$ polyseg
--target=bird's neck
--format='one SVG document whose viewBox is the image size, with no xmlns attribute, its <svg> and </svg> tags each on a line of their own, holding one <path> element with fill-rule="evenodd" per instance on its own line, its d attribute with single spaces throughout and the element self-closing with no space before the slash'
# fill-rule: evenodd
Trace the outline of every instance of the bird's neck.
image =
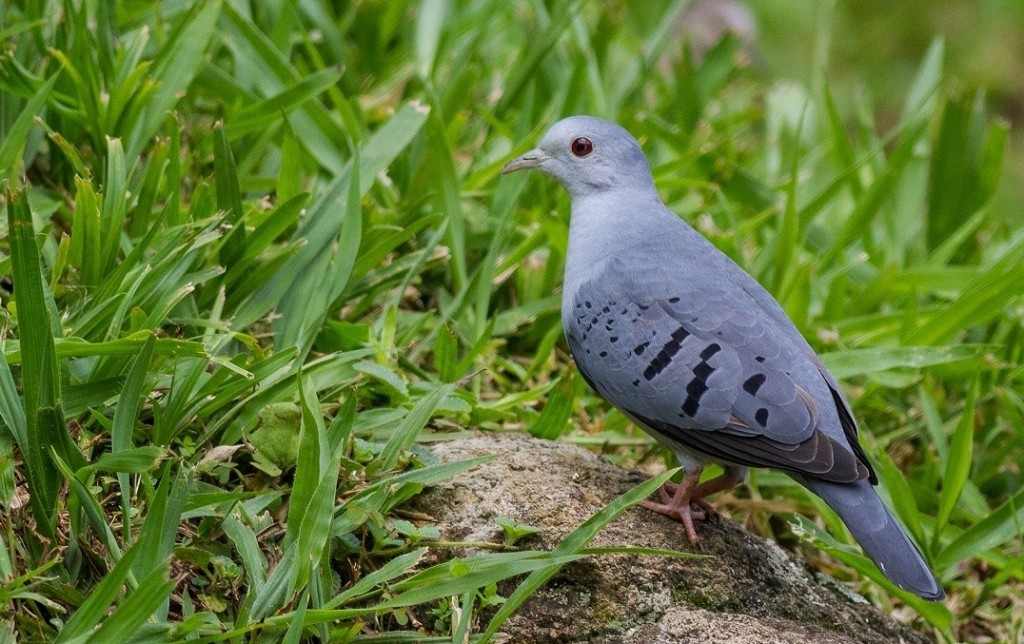
<svg viewBox="0 0 1024 644">
<path fill-rule="evenodd" d="M 564 280 L 564 294 L 573 295 L 582 283 L 603 272 L 608 261 L 619 254 L 628 253 L 634 248 L 643 246 L 651 231 L 657 229 L 655 220 L 667 212 L 653 187 L 649 192 L 639 191 L 604 191 L 590 195 L 573 197 L 572 202 L 568 247 Z"/>
</svg>

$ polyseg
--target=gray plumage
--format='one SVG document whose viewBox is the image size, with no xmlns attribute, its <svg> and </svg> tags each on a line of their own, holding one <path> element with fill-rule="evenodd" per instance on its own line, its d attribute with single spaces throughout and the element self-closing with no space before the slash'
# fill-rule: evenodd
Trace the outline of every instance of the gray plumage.
<svg viewBox="0 0 1024 644">
<path fill-rule="evenodd" d="M 877 479 L 858 442 L 856 424 L 841 389 L 775 300 L 761 285 L 660 202 L 644 152 L 634 138 L 620 126 L 593 117 L 577 116 L 555 123 L 535 149 L 506 164 L 503 173 L 532 167 L 557 179 L 571 195 L 571 219 L 562 304 L 563 324 L 571 351 L 584 378 L 601 395 L 677 454 L 688 475 L 680 486 L 666 486 L 660 503 L 647 502 L 646 506 L 682 520 L 692 541 L 696 539 L 691 520 L 711 510 L 702 497 L 742 480 L 747 466 L 780 468 L 832 506 L 882 572 L 898 586 L 927 599 L 942 599 L 944 592 L 923 557 L 872 488 Z M 699 483 L 700 469 L 709 462 L 724 464 L 727 473 L 715 481 Z"/>
</svg>

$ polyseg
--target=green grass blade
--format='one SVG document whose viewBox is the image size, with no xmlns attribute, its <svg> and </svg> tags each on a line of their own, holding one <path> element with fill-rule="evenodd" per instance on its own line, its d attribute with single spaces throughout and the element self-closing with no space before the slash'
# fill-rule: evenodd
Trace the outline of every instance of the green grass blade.
<svg viewBox="0 0 1024 644">
<path fill-rule="evenodd" d="M 1024 538 L 1024 490 L 1020 490 L 988 515 L 966 529 L 938 554 L 933 563 L 937 569 L 944 570 L 961 563 L 983 556 L 988 552 L 1006 543 L 1019 542 Z"/>
<path fill-rule="evenodd" d="M 290 87 L 276 95 L 250 105 L 236 113 L 226 126 L 227 138 L 233 141 L 243 136 L 267 129 L 277 124 L 283 116 L 321 94 L 340 80 L 343 75 L 338 69 L 323 69 L 306 76 Z"/>
<path fill-rule="evenodd" d="M 26 103 L 21 112 L 7 131 L 0 146 L 0 170 L 6 177 L 13 180 L 20 169 L 19 165 L 15 163 L 24 148 L 31 129 L 35 121 L 43 112 L 43 108 L 50 96 L 59 74 L 54 74 L 44 83 Z"/>
<path fill-rule="evenodd" d="M 306 612 L 309 601 L 309 593 L 308 590 L 302 594 L 297 603 L 297 607 L 282 641 L 285 644 L 299 644 L 302 640 L 303 628 L 304 630 Z M 326 638 L 321 637 L 321 640 L 326 641 Z"/>
<path fill-rule="evenodd" d="M 97 284 L 102 277 L 102 254 L 101 245 L 103 236 L 100 202 L 90 180 L 76 176 L 75 183 L 76 190 L 75 199 L 75 208 L 69 253 L 69 263 L 79 271 L 81 281 L 87 285 Z"/>
<path fill-rule="evenodd" d="M 190 84 L 204 63 L 204 56 L 215 33 L 216 23 L 221 10 L 221 0 L 212 0 L 196 4 L 193 10 L 184 15 L 179 25 L 160 49 L 151 69 L 151 76 L 156 87 L 126 145 L 126 157 L 135 158 L 165 120 L 167 115 Z"/>
<path fill-rule="evenodd" d="M 102 624 L 94 633 L 89 636 L 88 641 L 105 642 L 123 642 L 137 635 L 140 628 L 169 596 L 175 585 L 169 577 L 169 564 L 165 561 L 151 570 L 147 576 L 119 604 L 112 614 L 103 620 Z"/>
<path fill-rule="evenodd" d="M 294 568 L 297 564 L 297 540 L 288 547 L 260 590 L 251 595 L 252 601 L 248 611 L 243 606 L 236 623 L 241 624 L 248 624 L 260 621 L 272 612 L 285 604 L 295 589 L 293 585 L 294 577 Z"/>
<path fill-rule="evenodd" d="M 226 535 L 230 539 L 243 563 L 248 580 L 251 585 L 250 595 L 258 594 L 266 582 L 267 570 L 267 563 L 260 549 L 258 540 L 254 531 L 242 521 L 241 516 L 232 515 L 224 518 L 222 525 Z"/>
<path fill-rule="evenodd" d="M 447 21 L 448 5 L 444 0 L 421 0 L 416 23 L 415 38 L 415 51 L 418 70 L 421 77 L 428 79 L 432 76 L 440 40 Z"/>
<path fill-rule="evenodd" d="M 444 563 L 436 565 L 392 586 L 395 596 L 377 605 L 376 609 L 389 609 L 420 604 L 478 589 L 492 583 L 520 575 L 554 568 L 556 571 L 566 564 L 582 559 L 585 555 L 571 553 L 523 551 L 525 552 L 492 553 L 461 559 L 456 558 Z"/>
<path fill-rule="evenodd" d="M 330 453 L 327 447 L 326 428 L 319 403 L 309 381 L 300 374 L 299 392 L 300 396 L 301 420 L 298 452 L 302 456 L 297 460 L 294 481 L 292 487 L 289 507 L 288 542 L 297 541 L 299 529 L 319 484 L 326 471 Z"/>
<path fill-rule="evenodd" d="M 975 407 L 979 386 L 977 379 L 968 392 L 963 412 L 950 443 L 949 454 L 942 480 L 942 488 L 939 498 L 939 507 L 935 522 L 932 548 L 937 551 L 940 538 L 958 502 L 966 484 L 972 467 L 975 424 Z"/>
<path fill-rule="evenodd" d="M 964 361 L 980 363 L 993 348 L 989 345 L 962 344 L 963 345 L 885 347 L 852 349 L 822 354 L 821 359 L 837 379 L 842 380 L 851 377 L 875 373 L 892 369 L 905 368 L 921 369 L 932 366 Z"/>
<path fill-rule="evenodd" d="M 115 409 L 110 435 L 111 445 L 111 456 L 116 456 L 132 447 L 136 420 L 147 393 L 145 383 L 156 338 L 155 334 L 150 334 L 129 371 Z M 131 494 L 130 480 L 128 474 L 119 470 L 117 476 L 120 488 L 123 516 L 130 516 Z M 130 538 L 130 524 L 126 521 L 123 526 L 126 543 Z"/>
<path fill-rule="evenodd" d="M 12 193 L 8 190 L 6 194 L 13 280 L 17 290 L 16 301 L 22 358 L 22 382 L 26 420 L 26 443 L 23 458 L 26 466 L 33 512 L 41 532 L 52 538 L 54 533 L 60 475 L 48 460 L 53 439 L 63 452 L 62 440 L 53 436 L 54 431 L 66 433 L 66 428 L 52 426 L 62 422 L 50 413 L 59 411 L 59 367 L 55 356 L 49 309 L 28 201 L 24 192 Z"/>
<path fill-rule="evenodd" d="M 65 624 L 54 644 L 60 644 L 90 635 L 102 621 L 109 607 L 115 602 L 131 572 L 132 563 L 139 552 L 139 544 L 126 551 L 117 563 L 90 592 L 86 600 L 75 612 Z"/>
<path fill-rule="evenodd" d="M 218 123 L 214 130 L 214 161 L 216 196 L 218 210 L 225 214 L 225 221 L 232 228 L 226 235 L 220 251 L 220 259 L 223 265 L 232 265 L 244 254 L 246 243 L 246 232 L 239 180 L 235 160 L 229 145 L 226 131 L 223 123 Z"/>
<path fill-rule="evenodd" d="M 529 430 L 532 436 L 552 440 L 556 439 L 567 429 L 576 399 L 576 379 L 574 370 L 570 370 L 562 376 L 559 382 L 552 390 L 537 421 Z"/>
<path fill-rule="evenodd" d="M 20 397 L 6 356 L 0 354 L 0 417 L 10 432 L 23 453 L 28 449 L 29 442 L 28 435 L 28 423 L 23 405 Z"/>
<path fill-rule="evenodd" d="M 99 267 L 104 275 L 113 269 L 121 244 L 122 232 L 127 209 L 127 176 L 126 159 L 120 138 L 107 138 L 107 162 L 104 179 L 104 188 L 100 218 L 101 235 L 100 242 L 100 260 Z"/>
<path fill-rule="evenodd" d="M 390 560 L 382 567 L 361 578 L 350 587 L 330 600 L 322 607 L 328 609 L 341 606 L 351 601 L 358 601 L 364 599 L 367 594 L 378 592 L 385 584 L 410 571 L 419 563 L 427 552 L 427 548 L 420 548 L 410 552 L 396 557 Z"/>
<path fill-rule="evenodd" d="M 163 448 L 155 445 L 146 445 L 138 447 L 121 449 L 113 453 L 104 453 L 93 463 L 82 468 L 82 472 L 99 472 L 137 474 L 149 472 L 156 468 L 167 453 Z"/>
<path fill-rule="evenodd" d="M 194 479 L 188 469 L 168 460 L 164 464 L 159 475 L 159 483 L 148 501 L 148 510 L 138 534 L 138 540 L 141 551 L 132 570 L 137 578 L 141 578 L 171 554 L 177 536 L 182 514 L 188 502 Z"/>
<path fill-rule="evenodd" d="M 378 460 L 380 471 L 388 471 L 395 466 L 402 451 L 409 449 L 415 441 L 443 399 L 447 397 L 454 389 L 454 385 L 442 385 L 418 401 L 416 405 L 408 413 L 394 432 L 382 451 Z"/>
</svg>

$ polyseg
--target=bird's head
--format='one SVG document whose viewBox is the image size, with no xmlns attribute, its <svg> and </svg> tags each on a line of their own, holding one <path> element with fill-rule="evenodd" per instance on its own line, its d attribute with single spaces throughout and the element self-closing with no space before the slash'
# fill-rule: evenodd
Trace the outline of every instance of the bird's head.
<svg viewBox="0 0 1024 644">
<path fill-rule="evenodd" d="M 616 124 L 590 116 L 573 116 L 555 123 L 544 136 L 537 147 L 510 161 L 502 168 L 502 175 L 521 169 L 536 169 L 557 179 L 573 197 L 587 196 L 609 190 L 627 189 L 638 190 L 654 190 L 653 181 L 647 160 L 638 142 L 628 131 Z"/>
</svg>

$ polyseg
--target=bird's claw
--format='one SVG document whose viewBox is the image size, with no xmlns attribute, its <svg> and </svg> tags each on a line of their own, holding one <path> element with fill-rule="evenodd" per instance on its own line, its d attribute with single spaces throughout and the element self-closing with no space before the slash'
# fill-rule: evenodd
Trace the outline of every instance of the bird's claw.
<svg viewBox="0 0 1024 644">
<path fill-rule="evenodd" d="M 695 508 L 691 508 L 688 504 L 683 506 L 678 507 L 673 504 L 667 504 L 650 501 L 642 501 L 639 505 L 647 509 L 664 515 L 681 522 L 684 526 L 686 533 L 692 545 L 700 541 L 693 524 L 694 519 L 701 520 L 705 518 L 704 512 Z"/>
<path fill-rule="evenodd" d="M 667 516 L 682 523 L 689 539 L 692 544 L 697 543 L 699 539 L 693 524 L 693 520 L 708 520 L 718 516 L 717 511 L 701 496 L 697 496 L 700 486 L 696 484 L 699 479 L 699 471 L 687 476 L 682 485 L 666 481 L 659 490 L 660 502 L 646 500 L 640 503 L 642 507 Z"/>
</svg>

